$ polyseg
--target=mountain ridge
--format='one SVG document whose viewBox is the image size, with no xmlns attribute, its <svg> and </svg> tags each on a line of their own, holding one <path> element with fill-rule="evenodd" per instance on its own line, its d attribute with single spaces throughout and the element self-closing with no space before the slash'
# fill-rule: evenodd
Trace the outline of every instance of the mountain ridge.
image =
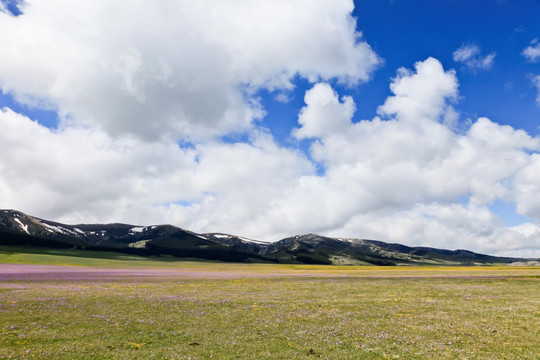
<svg viewBox="0 0 540 360">
<path fill-rule="evenodd" d="M 68 225 L 31 216 L 16 210 L 0 210 L 0 245 L 38 248 L 69 248 L 104 251 L 110 251 L 145 256 L 155 256 L 170 255 L 181 258 L 192 258 L 238 262 L 252 262 L 359 265 L 476 265 L 500 263 L 507 264 L 522 262 L 538 263 L 538 259 L 532 259 L 501 257 L 475 253 L 464 249 L 450 250 L 425 247 L 411 247 L 404 245 L 373 240 L 352 238 L 339 238 L 310 234 L 292 236 L 270 243 L 224 233 L 198 233 L 168 224 L 143 226 L 119 223 L 103 224 L 86 224 Z"/>
</svg>

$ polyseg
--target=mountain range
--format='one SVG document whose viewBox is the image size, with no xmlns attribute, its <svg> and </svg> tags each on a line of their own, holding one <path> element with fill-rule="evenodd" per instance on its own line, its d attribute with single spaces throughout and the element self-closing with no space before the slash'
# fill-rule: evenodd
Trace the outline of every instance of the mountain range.
<svg viewBox="0 0 540 360">
<path fill-rule="evenodd" d="M 170 225 L 159 225 L 139 226 L 119 223 L 107 224 L 87 224 L 69 225 L 42 219 L 14 210 L 0 210 L 0 246 L 21 248 L 44 249 L 72 249 L 105 251 L 145 256 L 172 256 L 180 258 L 202 259 L 235 262 L 251 262 L 362 265 L 466 265 L 507 264 L 522 262 L 538 263 L 538 259 L 529 259 L 502 257 L 480 254 L 465 250 L 448 250 L 425 247 L 412 247 L 373 240 L 329 237 L 312 234 L 294 236 L 270 243 L 224 233 L 197 233 Z"/>
</svg>

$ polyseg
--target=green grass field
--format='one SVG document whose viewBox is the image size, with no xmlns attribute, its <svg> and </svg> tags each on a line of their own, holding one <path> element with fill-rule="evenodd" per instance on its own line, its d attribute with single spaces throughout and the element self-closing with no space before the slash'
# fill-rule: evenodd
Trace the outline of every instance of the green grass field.
<svg viewBox="0 0 540 360">
<path fill-rule="evenodd" d="M 424 267 L 392 268 L 243 264 L 110 259 L 69 256 L 10 253 L 0 253 L 0 359 L 345 359 L 540 359 L 540 268 L 517 267 L 429 268 Z M 86 265 L 78 268 L 62 266 L 52 269 L 70 269 L 49 278 L 47 273 L 38 272 L 21 275 L 15 272 L 27 266 L 8 264 Z M 17 270 L 1 278 L 2 267 Z"/>
</svg>

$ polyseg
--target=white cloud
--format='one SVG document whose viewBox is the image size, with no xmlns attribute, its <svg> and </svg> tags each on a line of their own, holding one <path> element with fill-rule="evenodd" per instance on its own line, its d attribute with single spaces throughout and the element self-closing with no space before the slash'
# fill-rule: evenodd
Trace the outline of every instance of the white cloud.
<svg viewBox="0 0 540 360">
<path fill-rule="evenodd" d="M 196 2 L 186 0 L 151 3 L 139 1 L 79 1 L 55 0 L 47 2 L 28 0 L 22 4 L 23 16 L 15 17 L 0 12 L 0 32 L 11 35 L 0 38 L 0 47 L 6 56 L 0 57 L 0 88 L 25 103 L 46 105 L 61 112 L 64 126 L 79 124 L 98 126 L 116 137 L 126 133 L 149 139 L 184 136 L 202 138 L 250 129 L 254 120 L 265 114 L 251 94 L 258 88 L 289 89 L 293 87 L 291 79 L 298 74 L 312 81 L 335 79 L 353 85 L 368 79 L 380 60 L 356 30 L 356 21 L 351 15 L 354 3 L 350 0 L 329 1 L 317 0 L 254 2 L 205 0 Z"/>
<path fill-rule="evenodd" d="M 92 222 L 126 222 L 143 224 L 167 222 L 180 225 L 195 231 L 228 231 L 232 233 L 250 234 L 273 241 L 271 235 L 257 231 L 258 215 L 264 214 L 269 203 L 298 178 L 314 171 L 312 164 L 297 152 L 278 147 L 267 133 L 261 132 L 254 133 L 251 143 L 226 144 L 217 142 L 209 142 L 197 145 L 194 149 L 183 150 L 172 143 L 149 143 L 133 137 L 113 138 L 102 131 L 70 128 L 58 131 L 52 131 L 5 107 L 0 113 L 0 150 L 3 155 L 0 161 L 0 196 L 3 208 L 14 208 L 39 216 L 69 223 Z"/>
<path fill-rule="evenodd" d="M 479 48 L 476 44 L 464 44 L 454 52 L 453 57 L 454 61 L 462 63 L 467 66 L 467 68 L 474 71 L 479 70 L 488 70 L 492 67 L 494 59 L 497 53 L 493 52 L 483 57 Z"/>
<path fill-rule="evenodd" d="M 182 149 L 172 142 L 149 143 L 132 136 L 112 137 L 103 131 L 85 128 L 48 129 L 8 109 L 0 112 L 0 195 L 3 207 L 19 209 L 35 215 L 70 223 L 119 221 L 142 224 L 173 223 L 195 231 L 223 231 L 265 240 L 274 240 L 297 233 L 313 232 L 338 236 L 365 237 L 408 244 L 467 249 L 503 255 L 538 256 L 539 230 L 537 223 L 508 227 L 488 208 L 495 199 L 514 202 L 519 212 L 540 221 L 540 210 L 534 200 L 540 194 L 538 161 L 539 140 L 521 131 L 480 118 L 464 133 L 457 134 L 444 122 L 458 94 L 455 73 L 444 69 L 437 60 L 431 58 L 416 64 L 414 71 L 401 70 L 390 86 L 394 93 L 378 110 L 387 120 L 378 117 L 353 123 L 354 101 L 347 97 L 340 98 L 327 82 L 317 84 L 305 94 L 306 105 L 299 114 L 298 138 L 312 138 L 311 156 L 324 167 L 324 175 L 317 175 L 315 167 L 302 153 L 278 146 L 264 130 L 253 131 L 249 142 L 226 144 L 215 140 L 197 143 L 192 148 Z"/>
<path fill-rule="evenodd" d="M 307 91 L 304 99 L 306 106 L 301 110 L 298 121 L 303 127 L 294 131 L 294 136 L 300 139 L 320 136 L 321 137 L 329 136 L 346 130 L 355 111 L 355 105 L 353 99 L 348 96 L 344 96 L 341 103 L 330 85 L 323 83 L 317 83 L 311 90 Z"/>
<path fill-rule="evenodd" d="M 316 137 L 311 146 L 312 156 L 325 165 L 325 175 L 321 177 L 305 177 L 302 183 L 278 202 L 274 203 L 276 223 L 284 223 L 295 214 L 299 216 L 294 221 L 311 222 L 317 231 L 338 236 L 360 234 L 364 236 L 410 244 L 419 244 L 454 248 L 458 246 L 480 251 L 515 253 L 520 249 L 529 254 L 538 252 L 538 233 L 532 236 L 504 226 L 502 219 L 489 211 L 488 206 L 497 199 L 516 202 L 519 212 L 540 221 L 540 213 L 531 207 L 534 194 L 519 194 L 537 183 L 534 166 L 535 155 L 530 156 L 529 151 L 540 151 L 540 139 L 531 137 L 523 131 L 496 124 L 486 118 L 479 118 L 464 134 L 455 133 L 445 122 L 449 108 L 454 118 L 458 116 L 450 105 L 456 98 L 458 84 L 453 71 L 445 71 L 436 59 L 431 58 L 416 64 L 414 72 L 401 68 L 390 87 L 393 93 L 379 109 L 379 114 L 390 117 L 386 121 L 376 118 L 355 123 L 344 118 L 347 109 L 354 109 L 354 104 L 339 103 L 337 95 L 326 85 L 317 85 L 306 94 L 306 106 L 301 112 L 299 120 L 302 126 L 296 133 Z M 330 105 L 315 116 L 305 116 L 313 110 L 320 110 L 322 102 L 308 101 L 313 93 L 319 94 L 322 87 Z M 330 131 L 319 124 L 329 124 L 339 121 L 338 131 Z M 527 225 L 538 229 L 536 224 Z"/>
<path fill-rule="evenodd" d="M 525 167 L 520 170 L 515 178 L 513 178 L 513 184 L 516 189 L 516 201 L 517 211 L 522 214 L 526 214 L 538 221 L 540 218 L 540 204 L 536 200 L 540 194 L 540 154 L 532 154 L 530 158 L 530 162 L 529 166 Z"/>
<path fill-rule="evenodd" d="M 250 143 L 225 144 L 217 142 L 208 142 L 191 149 L 182 149 L 169 143 L 148 143 L 132 137 L 113 138 L 101 131 L 81 129 L 50 130 L 4 107 L 0 114 L 0 196 L 3 208 L 17 208 L 31 214 L 69 223 L 119 221 L 138 224 L 173 223 L 195 231 L 223 231 L 266 240 L 274 240 L 297 233 L 310 231 L 332 235 L 370 238 L 407 244 L 451 248 L 462 248 L 499 255 L 538 256 L 540 249 L 540 228 L 531 222 L 509 228 L 482 203 L 459 204 L 451 200 L 466 193 L 477 194 L 502 186 L 507 194 L 516 187 L 518 211 L 538 219 L 540 209 L 534 200 L 539 196 L 540 157 L 534 153 L 528 163 L 521 149 L 523 145 L 537 146 L 537 140 L 529 138 L 526 134 L 481 118 L 466 135 L 460 136 L 444 131 L 438 133 L 432 128 L 425 137 L 437 136 L 431 143 L 423 143 L 424 136 L 416 134 L 416 141 L 427 153 L 436 148 L 435 144 L 445 136 L 457 138 L 440 146 L 444 148 L 452 144 L 446 155 L 438 154 L 439 160 L 418 157 L 393 140 L 411 124 L 397 120 L 383 122 L 377 119 L 349 125 L 350 136 L 336 133 L 324 139 L 320 146 L 330 155 L 325 176 L 316 176 L 314 167 L 302 154 L 278 147 L 265 132 L 257 132 Z M 340 138 L 342 148 L 333 146 Z M 446 127 L 434 121 L 439 130 Z M 469 181 L 479 187 L 467 187 Z"/>
<path fill-rule="evenodd" d="M 530 61 L 535 62 L 540 59 L 540 44 L 538 41 L 538 39 L 534 39 L 531 43 L 532 44 L 523 50 L 522 55 Z"/>
<path fill-rule="evenodd" d="M 537 257 L 540 250 L 540 229 L 536 224 L 526 223 L 518 226 L 506 227 L 499 218 L 483 206 L 452 204 L 429 203 L 416 205 L 410 208 L 392 213 L 384 213 L 374 212 L 359 214 L 351 218 L 343 228 L 332 231 L 332 234 L 343 236 L 352 236 L 359 233 L 365 234 L 365 238 L 378 239 L 384 238 L 391 242 L 404 243 L 403 239 L 407 239 L 406 243 L 422 246 L 452 249 L 463 249 L 496 255 L 522 257 Z"/>
<path fill-rule="evenodd" d="M 458 84 L 454 71 L 444 72 L 442 66 L 439 61 L 433 58 L 429 58 L 422 62 L 417 62 L 415 65 L 416 74 L 407 69 L 403 68 L 398 69 L 398 76 L 394 79 L 390 86 L 391 90 L 394 95 L 386 99 L 385 104 L 378 108 L 378 113 L 382 115 L 391 115 L 395 114 L 397 118 L 403 121 L 420 121 L 438 119 L 446 109 L 445 103 L 449 100 L 456 100 Z"/>
</svg>

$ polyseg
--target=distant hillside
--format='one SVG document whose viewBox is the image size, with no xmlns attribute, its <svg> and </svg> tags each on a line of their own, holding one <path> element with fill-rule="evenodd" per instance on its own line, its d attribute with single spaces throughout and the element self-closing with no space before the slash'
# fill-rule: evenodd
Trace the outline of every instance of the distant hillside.
<svg viewBox="0 0 540 360">
<path fill-rule="evenodd" d="M 385 266 L 422 264 L 441 265 L 475 265 L 501 263 L 506 264 L 539 260 L 529 259 L 498 257 L 474 253 L 466 250 L 446 250 L 422 247 L 410 247 L 398 244 L 391 244 L 379 241 L 360 239 L 331 238 L 314 234 L 300 235 L 283 239 L 273 243 L 268 243 L 233 235 L 218 233 L 199 234 L 170 225 L 160 225 L 140 226 L 125 224 L 90 224 L 68 225 L 37 218 L 14 210 L 0 210 L 0 245 L 31 248 L 35 249 L 68 248 L 115 252 L 146 256 L 172 255 L 181 258 L 194 258 L 235 262 L 262 262 L 318 264 L 381 265 Z"/>
</svg>

